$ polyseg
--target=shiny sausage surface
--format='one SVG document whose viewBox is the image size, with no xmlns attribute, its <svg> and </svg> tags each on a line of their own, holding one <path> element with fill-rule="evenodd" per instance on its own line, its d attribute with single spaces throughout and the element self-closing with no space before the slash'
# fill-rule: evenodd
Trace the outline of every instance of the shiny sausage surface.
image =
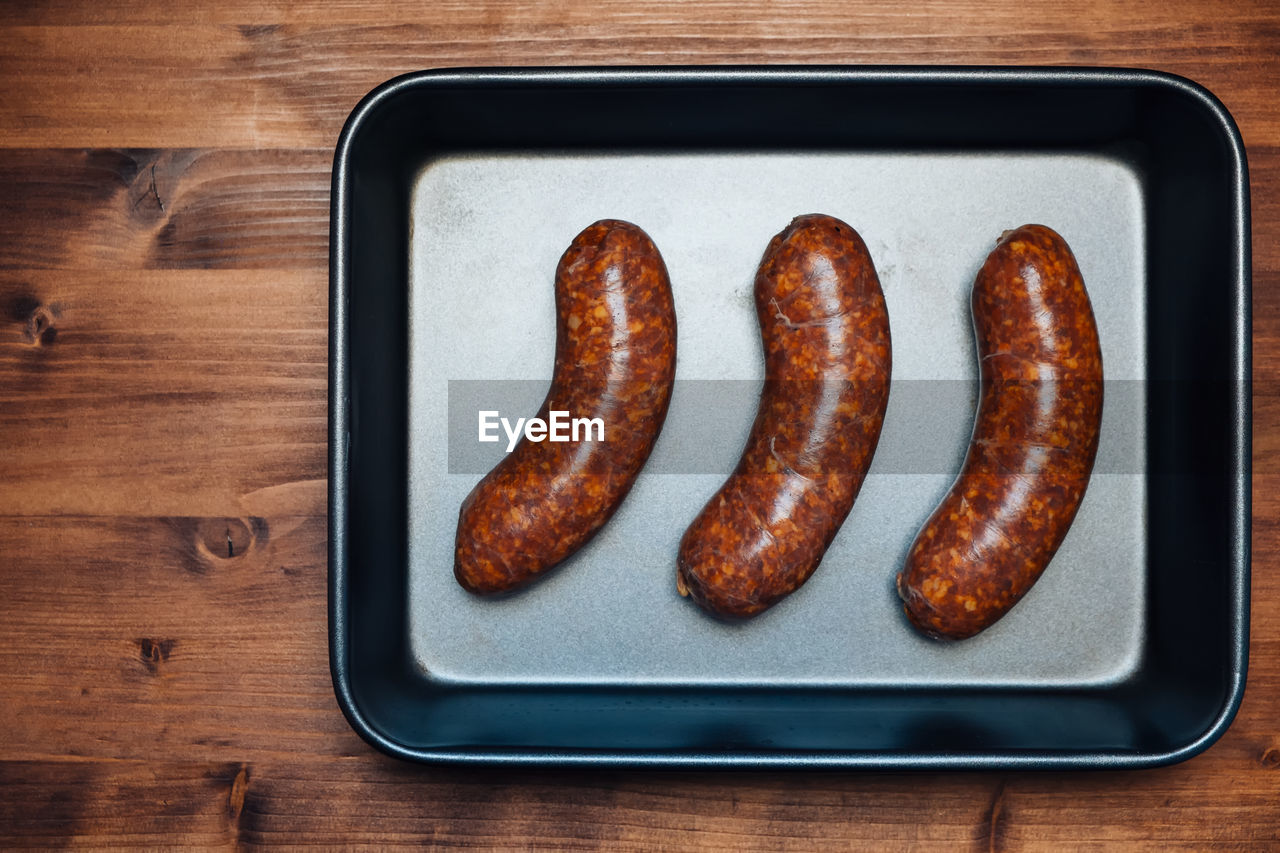
<svg viewBox="0 0 1280 853">
<path fill-rule="evenodd" d="M 919 631 L 935 639 L 956 640 L 971 637 L 997 621 L 1024 596 L 1046 568 L 1071 526 L 1088 484 L 1097 451 L 1103 406 L 1102 358 L 1093 311 L 1075 258 L 1064 240 L 1047 226 L 1029 225 L 1004 234 L 975 279 L 971 302 L 981 373 L 980 402 L 969 449 L 959 477 L 915 539 L 896 584 L 908 618 Z"/>
<path fill-rule="evenodd" d="M 827 215 L 799 216 L 769 243 L 755 278 L 755 301 L 765 353 L 765 384 L 747 445 L 732 475 L 701 511 L 682 538 L 677 561 L 677 589 L 713 614 L 734 618 L 757 615 L 799 587 L 811 576 L 852 507 L 877 445 L 888 399 L 891 359 L 888 314 L 876 272 L 862 238 L 848 225 Z"/>
<path fill-rule="evenodd" d="M 577 551 L 600 530 L 620 505 L 650 454 L 666 415 L 674 380 L 676 349 L 676 323 L 670 283 L 664 262 L 649 236 L 634 224 L 605 219 L 586 228 L 574 240 L 559 262 L 555 282 L 557 338 L 553 380 L 537 416 L 545 421 L 552 410 L 567 411 L 572 418 L 600 418 L 604 424 L 604 441 L 533 442 L 525 438 L 468 494 L 461 507 L 455 542 L 455 577 L 464 588 L 479 595 L 506 592 L 529 583 Z"/>
</svg>

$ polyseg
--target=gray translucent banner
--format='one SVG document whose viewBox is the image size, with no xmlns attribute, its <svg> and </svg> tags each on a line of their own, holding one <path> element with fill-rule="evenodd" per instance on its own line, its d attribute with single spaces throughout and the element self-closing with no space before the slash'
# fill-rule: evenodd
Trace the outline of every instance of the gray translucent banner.
<svg viewBox="0 0 1280 853">
<path fill-rule="evenodd" d="M 904 380 L 892 382 L 885 422 L 870 473 L 875 474 L 955 474 L 959 469 L 969 440 L 977 405 L 978 383 L 964 380 Z M 748 380 L 681 380 L 676 382 L 664 429 L 645 470 L 657 474 L 727 474 L 735 465 L 755 416 L 762 383 Z M 448 384 L 448 471 L 452 474 L 485 474 L 505 456 L 518 419 L 535 417 L 549 386 L 547 381 L 501 380 L 451 380 Z M 1148 401 L 1154 391 L 1157 401 L 1174 400 L 1178 407 L 1187 405 L 1188 394 L 1213 398 L 1231 386 L 1225 382 L 1207 392 L 1188 387 L 1134 380 L 1104 382 L 1104 416 L 1095 474 L 1137 474 L 1147 472 Z M 498 413 L 488 416 L 490 441 L 480 442 L 480 412 Z M 570 418 L 590 415 L 584 412 L 569 412 Z M 508 419 L 505 429 L 497 419 Z M 607 442 L 610 424 L 604 424 Z"/>
</svg>

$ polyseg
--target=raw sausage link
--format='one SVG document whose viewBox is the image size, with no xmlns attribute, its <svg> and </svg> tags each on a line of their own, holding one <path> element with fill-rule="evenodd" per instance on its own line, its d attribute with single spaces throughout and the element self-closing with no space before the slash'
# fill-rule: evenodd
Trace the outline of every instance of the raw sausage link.
<svg viewBox="0 0 1280 853">
<path fill-rule="evenodd" d="M 659 252 L 646 233 L 628 222 L 604 219 L 581 231 L 561 258 L 556 275 L 557 344 L 552 384 L 537 416 L 546 421 L 550 410 L 568 411 L 571 418 L 600 418 L 604 423 L 605 441 L 531 442 L 525 439 L 470 492 L 461 507 L 455 546 L 455 577 L 465 589 L 481 595 L 508 591 L 528 583 L 576 552 L 608 521 L 630 489 L 653 448 L 667 412 L 675 373 L 676 323 L 669 277 Z"/>
<path fill-rule="evenodd" d="M 755 279 L 755 300 L 765 352 L 765 385 L 748 442 L 736 469 L 685 532 L 678 555 L 677 588 L 707 610 L 723 617 L 748 617 L 760 613 L 802 585 L 812 575 L 855 501 L 877 444 L 888 399 L 891 358 L 889 321 L 878 278 L 865 244 L 853 228 L 830 216 L 810 215 L 798 217 L 769 243 Z"/>
<path fill-rule="evenodd" d="M 980 403 L 968 453 L 959 478 L 916 537 L 896 584 L 909 620 L 923 633 L 937 639 L 955 640 L 970 637 L 996 622 L 1031 588 L 1057 551 L 1073 521 L 1088 483 L 1098 447 L 1103 399 L 1101 350 L 1092 308 L 1076 260 L 1063 238 L 1045 226 L 1029 225 L 1005 234 L 978 274 L 972 292 L 972 311 L 981 369 Z"/>
</svg>

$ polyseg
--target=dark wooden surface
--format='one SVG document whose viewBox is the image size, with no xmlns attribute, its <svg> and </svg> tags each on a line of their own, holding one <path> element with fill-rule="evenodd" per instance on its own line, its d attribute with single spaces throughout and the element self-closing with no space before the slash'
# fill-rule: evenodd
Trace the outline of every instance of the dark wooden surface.
<svg viewBox="0 0 1280 853">
<path fill-rule="evenodd" d="M 0 789 L 0 846 L 442 842 L 476 846 L 786 848 L 881 846 L 888 849 L 1280 848 L 1280 403 L 1269 383 L 1280 368 L 1280 10 L 1273 1 L 941 2 L 562 0 L 558 3 L 232 0 L 174 11 L 184 3 L 49 1 L 6 5 L 0 16 Z M 437 65 L 639 63 L 920 63 L 1089 64 L 1151 67 L 1185 74 L 1213 89 L 1237 118 L 1249 150 L 1253 193 L 1255 402 L 1252 654 L 1248 691 L 1235 726 L 1208 753 L 1173 768 L 1130 773 L 730 773 L 506 771 L 409 767 L 373 753 L 346 725 L 330 692 L 325 619 L 326 262 L 330 152 L 346 113 L 369 88 L 398 73 Z"/>
</svg>

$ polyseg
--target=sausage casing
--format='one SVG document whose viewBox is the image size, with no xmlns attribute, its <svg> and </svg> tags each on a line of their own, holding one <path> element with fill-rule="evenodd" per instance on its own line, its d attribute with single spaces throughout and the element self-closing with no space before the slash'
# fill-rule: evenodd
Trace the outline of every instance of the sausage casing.
<svg viewBox="0 0 1280 853">
<path fill-rule="evenodd" d="M 466 497 L 461 507 L 455 542 L 455 577 L 464 588 L 476 594 L 500 593 L 525 585 L 576 552 L 601 529 L 620 505 L 650 454 L 666 416 L 674 379 L 676 352 L 676 323 L 670 282 L 664 262 L 649 236 L 634 224 L 605 219 L 582 230 L 562 256 L 556 274 L 557 343 L 552 383 L 537 416 L 546 421 L 551 410 L 566 411 L 574 418 L 598 418 L 604 422 L 604 441 L 534 442 L 524 438 Z"/>
<path fill-rule="evenodd" d="M 755 300 L 765 354 L 765 382 L 755 420 L 739 464 L 683 535 L 677 559 L 677 589 L 715 615 L 738 618 L 757 615 L 799 587 L 811 576 L 852 507 L 877 445 L 888 399 L 891 364 L 890 331 L 885 302 L 870 255 L 860 236 L 848 225 L 827 215 L 799 216 L 769 243 L 755 278 Z"/>
<path fill-rule="evenodd" d="M 919 631 L 935 639 L 967 639 L 994 623 L 1021 599 L 1040 576 L 1068 533 L 1087 487 L 1097 452 L 1103 404 L 1102 360 L 1096 321 L 1077 263 L 1065 240 L 1046 226 L 1028 225 L 1005 234 L 976 277 L 971 300 L 981 375 L 979 407 L 968 452 L 959 477 L 915 539 L 896 584 L 908 618 Z"/>
</svg>

